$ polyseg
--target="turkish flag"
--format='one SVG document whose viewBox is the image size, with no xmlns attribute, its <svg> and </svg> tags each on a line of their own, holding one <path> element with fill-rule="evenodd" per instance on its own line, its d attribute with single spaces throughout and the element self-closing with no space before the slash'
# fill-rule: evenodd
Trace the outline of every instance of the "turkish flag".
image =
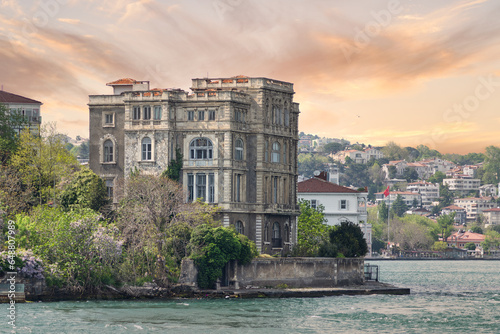
<svg viewBox="0 0 500 334">
<path fill-rule="evenodd" d="M 389 186 L 387 186 L 387 187 L 383 194 L 384 194 L 385 197 L 389 196 L 390 192 Z"/>
</svg>

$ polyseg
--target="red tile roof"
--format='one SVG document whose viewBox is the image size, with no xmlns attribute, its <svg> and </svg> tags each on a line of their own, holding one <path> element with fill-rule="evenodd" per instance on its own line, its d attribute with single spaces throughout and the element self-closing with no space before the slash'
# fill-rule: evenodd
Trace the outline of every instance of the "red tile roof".
<svg viewBox="0 0 500 334">
<path fill-rule="evenodd" d="M 1 90 L 0 91 L 0 103 L 12 103 L 33 104 L 42 104 L 42 102 L 28 98 L 18 95 Z"/>
<path fill-rule="evenodd" d="M 118 80 L 105 84 L 109 86 L 116 85 L 132 85 L 137 83 L 141 83 L 142 82 L 129 78 L 123 78 Z"/>
<path fill-rule="evenodd" d="M 483 210 L 483 212 L 500 212 L 500 208 L 493 208 L 489 209 Z"/>
<path fill-rule="evenodd" d="M 314 178 L 309 179 L 298 183 L 298 192 L 301 193 L 361 193 L 358 191 L 354 190 L 314 177 Z"/>
<path fill-rule="evenodd" d="M 444 210 L 465 210 L 465 209 L 455 205 L 452 205 L 442 208 Z"/>
</svg>

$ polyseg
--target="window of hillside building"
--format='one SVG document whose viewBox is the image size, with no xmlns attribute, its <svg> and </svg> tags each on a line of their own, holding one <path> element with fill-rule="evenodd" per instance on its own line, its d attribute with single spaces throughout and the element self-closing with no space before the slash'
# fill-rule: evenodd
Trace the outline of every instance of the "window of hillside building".
<svg viewBox="0 0 500 334">
<path fill-rule="evenodd" d="M 237 139 L 235 142 L 235 160 L 243 160 L 243 140 L 241 139 Z"/>
<path fill-rule="evenodd" d="M 114 184 L 113 180 L 108 179 L 108 180 L 105 181 L 106 184 L 107 194 L 110 199 L 113 199 L 113 192 Z"/>
<path fill-rule="evenodd" d="M 312 201 L 311 199 L 311 207 L 315 209 L 316 209 L 318 204 L 317 200 L 313 199 Z"/>
<path fill-rule="evenodd" d="M 161 120 L 162 116 L 162 107 L 160 106 L 155 106 L 154 109 L 154 119 L 157 120 Z"/>
<path fill-rule="evenodd" d="M 142 160 L 152 160 L 152 143 L 150 138 L 148 137 L 144 137 L 142 140 Z"/>
<path fill-rule="evenodd" d="M 208 113 L 208 120 L 211 121 L 215 120 L 215 110 L 209 110 Z"/>
<path fill-rule="evenodd" d="M 272 146 L 272 153 L 271 158 L 273 163 L 279 163 L 280 161 L 280 145 L 278 142 L 274 142 Z"/>
<path fill-rule="evenodd" d="M 104 154 L 103 161 L 106 162 L 114 162 L 114 146 L 112 141 L 108 139 L 103 144 L 103 149 Z"/>
<path fill-rule="evenodd" d="M 146 120 L 150 120 L 151 118 L 151 107 L 149 106 L 144 106 L 143 109 L 143 119 Z"/>
<path fill-rule="evenodd" d="M 209 139 L 205 138 L 198 138 L 193 140 L 190 144 L 190 159 L 195 160 L 209 160 L 213 159 L 213 147 L 212 143 Z"/>
<path fill-rule="evenodd" d="M 347 209 L 347 200 L 340 200 L 340 209 L 345 210 L 343 209 Z"/>
<path fill-rule="evenodd" d="M 270 224 L 266 223 L 264 229 L 264 242 L 269 242 L 269 225 Z"/>
<path fill-rule="evenodd" d="M 203 110 L 199 110 L 198 113 L 198 121 L 204 121 L 205 117 L 205 111 Z"/>
<path fill-rule="evenodd" d="M 235 228 L 237 233 L 242 234 L 244 234 L 244 226 L 242 222 L 241 221 L 237 221 L 235 224 Z"/>
<path fill-rule="evenodd" d="M 111 125 L 115 122 L 113 120 L 114 118 L 112 112 L 111 114 L 105 114 L 105 124 L 107 125 Z"/>
<path fill-rule="evenodd" d="M 194 120 L 194 110 L 188 110 L 187 112 L 188 116 L 188 120 L 190 121 Z"/>
<path fill-rule="evenodd" d="M 141 111 L 140 106 L 134 106 L 133 109 L 133 120 L 140 120 L 141 116 Z"/>
</svg>

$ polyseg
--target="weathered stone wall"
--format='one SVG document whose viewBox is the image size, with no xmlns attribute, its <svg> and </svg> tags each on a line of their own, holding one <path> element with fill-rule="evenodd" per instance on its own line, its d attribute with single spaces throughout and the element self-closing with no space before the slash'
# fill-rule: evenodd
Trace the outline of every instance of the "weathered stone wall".
<svg viewBox="0 0 500 334">
<path fill-rule="evenodd" d="M 242 289 L 252 287 L 274 287 L 286 285 L 291 288 L 316 287 L 329 287 L 355 285 L 364 283 L 364 258 L 275 258 L 263 259 L 254 259 L 249 265 L 239 265 L 232 261 L 227 267 L 227 282 L 222 282 L 222 285 L 226 285 L 238 289 Z M 196 281 L 197 271 L 192 260 L 184 259 L 182 265 L 180 283 L 189 285 L 196 286 Z"/>
</svg>

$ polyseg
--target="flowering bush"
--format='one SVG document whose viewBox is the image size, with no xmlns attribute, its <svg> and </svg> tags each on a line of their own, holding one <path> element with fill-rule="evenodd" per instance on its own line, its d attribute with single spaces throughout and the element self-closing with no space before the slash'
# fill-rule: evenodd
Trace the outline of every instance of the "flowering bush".
<svg viewBox="0 0 500 334">
<path fill-rule="evenodd" d="M 34 256 L 32 250 L 23 250 L 14 256 L 14 263 L 15 269 L 20 276 L 28 278 L 32 278 L 43 279 L 44 277 L 43 273 L 44 273 L 43 263 L 41 259 Z M 0 255 L 0 266 L 2 273 L 12 271 L 10 268 L 10 264 L 8 261 L 8 253 L 3 251 Z"/>
</svg>

